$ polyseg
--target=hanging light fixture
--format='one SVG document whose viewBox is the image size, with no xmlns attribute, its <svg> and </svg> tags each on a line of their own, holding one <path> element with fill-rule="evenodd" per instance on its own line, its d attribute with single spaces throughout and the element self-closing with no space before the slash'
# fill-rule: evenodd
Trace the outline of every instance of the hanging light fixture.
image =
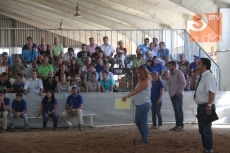
<svg viewBox="0 0 230 153">
<path fill-rule="evenodd" d="M 63 25 L 63 19 L 61 19 L 60 25 L 61 26 L 57 29 L 62 30 L 64 29 L 62 23 Z"/>
<path fill-rule="evenodd" d="M 80 13 L 80 10 L 78 6 L 78 2 L 77 1 L 76 12 L 74 16 L 77 17 L 82 17 Z"/>
</svg>

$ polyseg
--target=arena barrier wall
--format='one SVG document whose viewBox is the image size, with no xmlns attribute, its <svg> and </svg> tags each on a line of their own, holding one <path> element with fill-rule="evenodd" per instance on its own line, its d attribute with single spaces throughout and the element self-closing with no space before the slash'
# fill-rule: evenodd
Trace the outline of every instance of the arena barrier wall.
<svg viewBox="0 0 230 153">
<path fill-rule="evenodd" d="M 115 109 L 115 98 L 120 98 L 128 94 L 124 92 L 116 92 L 112 93 L 79 93 L 83 96 L 84 102 L 83 114 L 97 114 L 97 116 L 94 116 L 94 125 L 97 126 L 115 125 L 124 124 L 133 124 L 133 108 L 131 103 L 131 110 L 119 110 Z M 230 92 L 218 91 L 216 97 L 216 110 L 218 115 L 220 119 L 214 123 L 223 124 L 230 123 Z M 196 105 L 193 99 L 194 92 L 184 92 L 184 102 L 183 106 L 184 114 L 184 122 L 192 123 L 196 121 L 195 119 Z M 36 94 L 27 94 L 22 97 L 27 101 L 28 113 L 29 117 L 35 117 L 38 113 L 43 96 L 40 96 Z M 163 97 L 162 114 L 163 122 L 175 122 L 174 114 L 171 102 L 168 93 L 164 92 Z M 56 93 L 55 96 L 57 100 L 58 104 L 57 111 L 59 115 L 65 110 L 64 108 L 67 96 L 71 93 Z M 31 128 L 42 128 L 42 119 L 29 119 L 29 124 Z M 15 122 L 16 127 L 23 127 L 23 119 L 16 119 Z M 58 127 L 65 127 L 67 126 L 59 116 Z M 90 125 L 90 118 L 86 117 L 84 119 L 84 125 L 86 126 Z M 15 99 L 15 94 L 6 94 L 6 97 L 10 98 L 11 102 Z M 48 126 L 52 127 L 53 122 L 51 117 L 48 122 Z M 149 113 L 149 123 L 151 123 L 151 110 Z M 76 118 L 72 118 L 73 124 L 76 125 Z"/>
</svg>

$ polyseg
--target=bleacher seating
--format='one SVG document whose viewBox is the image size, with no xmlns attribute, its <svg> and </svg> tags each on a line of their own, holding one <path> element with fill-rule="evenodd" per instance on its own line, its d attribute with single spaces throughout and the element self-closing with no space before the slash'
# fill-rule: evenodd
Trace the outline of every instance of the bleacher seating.
<svg viewBox="0 0 230 153">
<path fill-rule="evenodd" d="M 180 61 L 180 55 L 182 54 L 174 54 L 173 60 L 177 63 Z"/>
<path fill-rule="evenodd" d="M 125 61 L 125 67 L 128 68 L 129 68 L 129 67 L 131 63 L 129 62 L 133 61 L 136 56 L 137 55 L 133 55 L 129 54 L 131 55 L 127 55 Z"/>
</svg>

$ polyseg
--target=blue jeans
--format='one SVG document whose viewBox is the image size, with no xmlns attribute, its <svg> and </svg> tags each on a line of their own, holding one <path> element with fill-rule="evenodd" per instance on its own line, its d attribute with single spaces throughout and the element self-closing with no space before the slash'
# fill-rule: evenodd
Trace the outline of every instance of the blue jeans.
<svg viewBox="0 0 230 153">
<path fill-rule="evenodd" d="M 173 97 L 170 97 L 174 111 L 176 122 L 176 127 L 180 126 L 182 127 L 184 126 L 183 122 L 184 118 L 183 110 L 182 106 L 183 108 L 183 95 L 182 93 L 178 96 L 174 95 Z"/>
<path fill-rule="evenodd" d="M 148 113 L 151 107 L 151 103 L 147 103 L 140 105 L 136 105 L 135 119 L 135 123 L 141 135 L 143 143 L 147 144 L 148 143 L 149 135 L 148 118 Z"/>
<path fill-rule="evenodd" d="M 161 112 L 162 102 L 161 100 L 159 104 L 155 102 L 156 103 L 152 103 L 151 112 L 152 110 L 152 118 L 153 126 L 156 126 L 157 125 L 156 122 L 156 116 L 158 119 L 158 125 L 163 126 L 162 125 L 162 119 Z"/>
<path fill-rule="evenodd" d="M 42 112 L 43 120 L 43 127 L 46 127 L 47 125 L 47 124 L 49 117 L 53 118 L 53 128 L 57 128 L 58 116 L 59 115 L 55 112 L 51 113 L 53 114 L 49 114 L 46 112 Z"/>
<path fill-rule="evenodd" d="M 212 128 L 212 123 L 208 124 L 204 126 L 202 126 L 200 122 L 199 123 L 199 119 L 198 122 L 199 132 L 201 135 L 202 142 L 203 148 L 207 149 L 205 150 L 209 150 L 213 149 L 213 136 L 211 126 Z M 198 106 L 197 109 L 197 113 L 198 115 L 203 113 L 206 112 L 206 108 L 207 106 L 205 105 L 201 105 L 203 106 Z M 215 105 L 212 105 L 212 109 L 216 110 L 215 109 Z"/>
<path fill-rule="evenodd" d="M 25 113 L 19 116 L 19 117 L 23 118 L 24 122 L 24 128 L 27 129 L 29 128 L 28 121 L 28 117 L 27 113 Z M 14 122 L 14 118 L 17 117 L 15 114 L 11 114 L 10 123 L 10 128 L 13 129 L 15 128 Z"/>
</svg>

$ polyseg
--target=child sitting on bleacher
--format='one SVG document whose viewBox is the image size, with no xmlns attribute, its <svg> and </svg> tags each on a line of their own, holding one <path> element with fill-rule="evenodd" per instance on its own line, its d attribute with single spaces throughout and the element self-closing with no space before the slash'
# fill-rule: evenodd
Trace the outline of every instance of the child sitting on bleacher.
<svg viewBox="0 0 230 153">
<path fill-rule="evenodd" d="M 18 92 L 23 93 L 24 83 L 22 81 L 22 74 L 17 74 L 16 77 L 16 79 L 14 83 L 12 84 L 11 93 L 20 93 Z"/>
</svg>

